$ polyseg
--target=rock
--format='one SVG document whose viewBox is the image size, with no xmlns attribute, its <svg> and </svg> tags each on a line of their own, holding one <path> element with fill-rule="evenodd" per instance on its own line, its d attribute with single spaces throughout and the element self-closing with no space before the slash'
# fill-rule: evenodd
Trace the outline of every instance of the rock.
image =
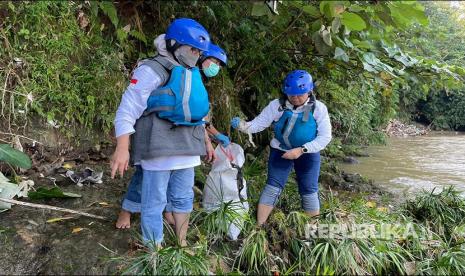
<svg viewBox="0 0 465 276">
<path fill-rule="evenodd" d="M 343 162 L 351 164 L 358 164 L 359 162 L 356 158 L 351 156 L 348 156 L 344 158 L 343 161 Z"/>
</svg>

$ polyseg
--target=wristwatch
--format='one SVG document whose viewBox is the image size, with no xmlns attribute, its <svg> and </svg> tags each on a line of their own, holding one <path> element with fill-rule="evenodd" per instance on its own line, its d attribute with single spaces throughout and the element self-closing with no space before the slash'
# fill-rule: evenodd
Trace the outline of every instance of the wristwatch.
<svg viewBox="0 0 465 276">
<path fill-rule="evenodd" d="M 301 149 L 302 153 L 308 153 L 308 149 L 306 147 L 302 146 Z"/>
</svg>

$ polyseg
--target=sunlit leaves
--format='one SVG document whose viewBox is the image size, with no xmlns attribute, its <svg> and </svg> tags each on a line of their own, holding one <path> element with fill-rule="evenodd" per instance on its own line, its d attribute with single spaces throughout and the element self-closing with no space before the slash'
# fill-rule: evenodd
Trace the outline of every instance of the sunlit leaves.
<svg viewBox="0 0 465 276">
<path fill-rule="evenodd" d="M 343 13 L 342 14 L 342 24 L 346 26 L 351 30 L 358 31 L 364 30 L 366 28 L 366 24 L 364 20 L 358 15 L 354 13 L 349 12 L 345 12 Z"/>
<path fill-rule="evenodd" d="M 392 16 L 394 20 L 399 26 L 404 27 L 408 25 L 411 21 L 415 21 L 423 25 L 428 24 L 428 20 L 424 12 L 424 7 L 416 2 L 397 2 L 393 1 L 389 6 L 390 11 Z"/>
</svg>

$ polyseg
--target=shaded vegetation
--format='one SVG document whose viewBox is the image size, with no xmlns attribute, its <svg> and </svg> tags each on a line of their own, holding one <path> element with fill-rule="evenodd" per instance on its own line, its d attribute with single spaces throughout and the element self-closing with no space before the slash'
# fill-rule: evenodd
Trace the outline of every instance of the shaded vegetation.
<svg viewBox="0 0 465 276">
<path fill-rule="evenodd" d="M 1 39 L 0 82 L 7 88 L 2 93 L 2 115 L 11 131 L 23 127 L 25 119 L 38 116 L 44 121 L 69 133 L 78 124 L 90 129 L 102 129 L 107 132 L 111 129 L 113 116 L 129 75 L 137 60 L 156 54 L 150 41 L 164 31 L 173 17 L 192 17 L 198 19 L 210 32 L 214 40 L 225 48 L 230 58 L 230 64 L 217 78 L 207 82 L 214 114 L 213 120 L 219 129 L 228 130 L 230 118 L 235 114 L 251 119 L 272 99 L 279 97 L 281 82 L 287 72 L 296 68 L 308 69 L 316 80 L 318 97 L 327 104 L 332 118 L 334 132 L 343 144 L 380 142 L 383 136 L 377 133 L 390 119 L 400 112 L 415 113 L 414 105 L 429 92 L 442 94 L 443 87 L 449 91 L 462 86 L 461 80 L 464 70 L 457 61 L 458 56 L 440 59 L 437 54 L 442 44 L 419 51 L 412 46 L 429 44 L 424 42 L 436 34 L 436 25 L 440 22 L 443 29 L 455 23 L 445 19 L 432 3 L 428 5 L 425 13 L 423 5 L 416 2 L 402 2 L 296 1 L 279 4 L 279 15 L 273 15 L 265 4 L 259 2 L 227 1 L 192 2 L 187 7 L 184 1 L 160 2 L 40 2 L 2 2 L 0 8 L 3 17 Z M 456 27 L 446 36 L 454 36 L 456 42 L 463 37 L 460 28 Z M 257 136 L 263 146 L 271 135 L 269 131 Z M 447 123 L 448 127 L 461 127 L 456 123 L 461 117 L 454 112 L 455 121 Z M 429 112 L 428 120 L 442 121 L 434 118 L 440 112 Z M 245 139 L 234 133 L 233 138 L 240 141 Z"/>
</svg>

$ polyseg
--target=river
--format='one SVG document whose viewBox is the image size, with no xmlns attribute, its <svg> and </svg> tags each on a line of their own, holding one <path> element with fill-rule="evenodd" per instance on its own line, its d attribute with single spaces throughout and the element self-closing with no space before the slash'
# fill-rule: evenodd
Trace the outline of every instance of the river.
<svg viewBox="0 0 465 276">
<path fill-rule="evenodd" d="M 368 148 L 369 157 L 358 157 L 359 164 L 341 164 L 341 168 L 346 171 L 352 173 L 358 173 L 368 178 L 373 179 L 375 183 L 398 195 L 406 195 L 414 193 L 424 188 L 430 190 L 436 187 L 440 188 L 445 186 L 454 185 L 461 191 L 465 191 L 465 133 L 453 132 L 431 132 L 430 134 L 422 136 L 388 138 L 387 145 L 377 146 L 372 146 Z"/>
</svg>

